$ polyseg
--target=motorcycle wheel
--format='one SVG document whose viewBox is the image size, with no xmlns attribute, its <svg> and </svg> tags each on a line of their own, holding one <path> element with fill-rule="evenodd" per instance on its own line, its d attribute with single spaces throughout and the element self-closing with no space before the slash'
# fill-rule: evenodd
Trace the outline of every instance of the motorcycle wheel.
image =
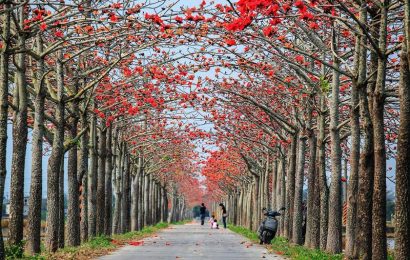
<svg viewBox="0 0 410 260">
<path fill-rule="evenodd" d="M 273 238 L 272 235 L 273 234 L 269 231 L 265 231 L 264 234 L 265 232 L 264 237 L 264 243 L 266 244 L 270 244 Z"/>
<path fill-rule="evenodd" d="M 268 233 L 265 229 L 262 233 L 262 239 L 261 239 L 264 245 L 265 244 L 267 243 L 267 233 Z"/>
</svg>

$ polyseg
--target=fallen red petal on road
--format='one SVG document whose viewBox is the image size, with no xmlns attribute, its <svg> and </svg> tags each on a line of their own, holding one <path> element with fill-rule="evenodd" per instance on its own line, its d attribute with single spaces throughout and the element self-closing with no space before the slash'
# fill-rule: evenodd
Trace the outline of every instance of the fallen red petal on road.
<svg viewBox="0 0 410 260">
<path fill-rule="evenodd" d="M 128 245 L 137 246 L 142 246 L 144 243 L 144 241 L 133 241 L 128 243 L 130 244 Z"/>
</svg>

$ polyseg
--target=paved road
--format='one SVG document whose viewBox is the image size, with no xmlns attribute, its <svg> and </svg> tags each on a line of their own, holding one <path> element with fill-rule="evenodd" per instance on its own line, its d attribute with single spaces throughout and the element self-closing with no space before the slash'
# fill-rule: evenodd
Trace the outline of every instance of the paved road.
<svg viewBox="0 0 410 260">
<path fill-rule="evenodd" d="M 143 246 L 126 246 L 115 252 L 110 255 L 99 258 L 102 260 L 129 260 L 134 259 L 147 260 L 194 259 L 207 259 L 218 260 L 237 259 L 244 260 L 267 259 L 285 259 L 280 256 L 269 254 L 265 248 L 256 244 L 253 244 L 241 236 L 229 230 L 219 229 L 210 229 L 209 225 L 201 226 L 197 223 L 173 226 L 160 232 L 155 236 L 145 239 Z"/>
</svg>

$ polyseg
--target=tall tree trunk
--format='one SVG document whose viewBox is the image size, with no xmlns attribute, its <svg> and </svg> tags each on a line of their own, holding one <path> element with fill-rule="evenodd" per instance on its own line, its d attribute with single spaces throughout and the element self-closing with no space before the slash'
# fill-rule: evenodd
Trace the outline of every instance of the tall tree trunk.
<svg viewBox="0 0 410 260">
<path fill-rule="evenodd" d="M 367 43 L 367 39 L 364 35 L 358 36 L 356 40 L 355 70 L 357 71 L 357 82 L 353 82 L 351 94 L 351 112 L 350 116 L 351 134 L 350 168 L 350 174 L 347 193 L 347 212 L 346 235 L 346 254 L 347 258 L 355 259 L 358 258 L 358 253 L 355 248 L 357 243 L 356 239 L 358 230 L 357 225 L 357 214 L 358 200 L 360 157 L 360 95 L 359 90 L 364 87 L 367 69 L 367 49 L 364 47 Z M 367 24 L 367 18 L 366 1 L 361 2 L 360 20 L 363 24 Z"/>
<path fill-rule="evenodd" d="M 150 183 L 149 190 L 150 206 L 149 204 L 150 212 L 150 217 L 151 221 L 150 223 L 152 226 L 155 222 L 155 198 L 155 191 L 154 193 L 155 187 L 155 183 L 153 179 L 152 175 L 150 175 Z"/>
<path fill-rule="evenodd" d="M 331 153 L 331 162 L 332 166 L 331 181 L 329 196 L 329 213 L 328 234 L 326 250 L 332 253 L 340 253 L 342 249 L 342 222 L 341 187 L 341 156 L 340 137 L 338 125 L 339 123 L 339 102 L 340 76 L 338 70 L 333 70 L 332 95 L 332 99 L 330 109 L 330 123 Z M 338 42 L 336 32 L 336 28 L 333 29 L 332 38 L 333 52 L 337 53 L 338 49 Z M 333 60 L 333 64 L 338 68 L 340 63 L 339 59 L 334 55 Z"/>
<path fill-rule="evenodd" d="M 167 222 L 170 223 L 173 221 L 174 214 L 175 200 L 176 200 L 175 189 L 174 184 L 171 184 L 171 192 L 172 192 L 171 196 L 170 215 L 169 213 Z"/>
<path fill-rule="evenodd" d="M 296 132 L 291 138 L 291 144 L 289 152 L 288 161 L 289 161 L 288 166 L 287 178 L 286 199 L 286 204 L 285 219 L 284 236 L 290 240 L 292 235 L 293 215 L 294 196 L 295 188 L 295 183 L 296 161 L 297 139 L 298 134 Z"/>
<path fill-rule="evenodd" d="M 292 241 L 295 243 L 301 245 L 303 242 L 302 224 L 303 222 L 303 208 L 302 204 L 303 196 L 304 172 L 305 165 L 306 143 L 306 137 L 301 132 L 299 138 L 298 153 L 299 151 L 298 158 L 298 166 L 295 184 L 295 194 L 293 208 L 294 215 L 293 218 L 293 225 L 292 232 L 293 230 Z"/>
<path fill-rule="evenodd" d="M 164 222 L 166 222 L 167 218 L 168 220 L 169 212 L 169 197 L 167 191 L 165 190 L 166 195 L 165 196 L 165 218 Z"/>
<path fill-rule="evenodd" d="M 359 105 L 359 95 L 357 87 L 355 83 L 352 84 L 351 99 L 351 111 L 350 118 L 351 138 L 350 161 L 350 176 L 347 189 L 347 212 L 346 235 L 346 254 L 348 258 L 356 258 L 354 249 L 356 242 L 356 234 L 357 212 L 358 181 L 359 168 L 360 148 L 360 138 Z"/>
<path fill-rule="evenodd" d="M 386 74 L 387 58 L 385 54 L 387 47 L 387 30 L 388 6 L 390 1 L 386 0 L 381 4 L 380 11 L 380 18 L 379 49 L 383 57 L 379 57 L 377 77 L 374 95 L 372 116 L 374 136 L 374 181 L 372 221 L 372 257 L 375 259 L 387 259 L 386 224 L 386 153 L 385 142 L 384 119 L 385 88 L 386 78 Z"/>
<path fill-rule="evenodd" d="M 80 228 L 79 187 L 77 172 L 78 172 L 78 150 L 77 145 L 73 145 L 73 147 L 69 150 L 68 161 L 68 197 L 67 220 L 67 246 L 78 246 L 80 243 Z M 79 106 L 78 101 L 74 100 L 71 104 L 71 110 L 74 114 L 71 123 L 70 121 L 69 135 L 69 139 L 74 140 L 77 136 L 79 113 L 78 115 Z M 76 88 L 75 92 L 77 92 L 78 87 L 76 86 L 74 87 Z"/>
<path fill-rule="evenodd" d="M 356 249 L 358 254 L 364 259 L 371 259 L 371 251 L 372 237 L 371 233 L 372 213 L 373 175 L 374 171 L 373 146 L 373 129 L 368 107 L 368 102 L 366 88 L 360 88 L 360 105 L 363 130 L 363 144 L 362 151 L 360 155 L 359 183 L 357 215 L 357 244 Z"/>
<path fill-rule="evenodd" d="M 54 135 L 51 155 L 48 162 L 47 177 L 47 228 L 46 247 L 48 251 L 55 252 L 58 247 L 59 208 L 59 178 L 60 168 L 63 161 L 64 149 L 64 102 L 63 98 L 64 94 L 64 88 L 63 59 L 62 50 L 58 50 L 57 55 L 56 77 L 57 81 L 57 102 L 55 112 L 56 125 L 54 131 Z"/>
<path fill-rule="evenodd" d="M 79 156 L 79 163 L 78 180 L 81 184 L 82 189 L 81 190 L 81 196 L 82 196 L 80 208 L 81 208 L 80 217 L 81 221 L 80 222 L 80 227 L 81 241 L 84 242 L 88 240 L 88 153 L 89 155 L 88 148 L 89 142 L 88 137 L 88 133 L 84 133 L 81 137 L 81 148 Z M 88 127 L 87 114 L 85 110 L 80 117 L 82 128 L 84 129 Z"/>
<path fill-rule="evenodd" d="M 144 195 L 144 221 L 143 226 L 148 226 L 150 222 L 149 221 L 149 183 L 149 178 L 148 174 L 145 174 L 144 179 L 144 192 L 143 197 Z M 173 203 L 173 211 L 175 207 L 174 207 L 175 205 Z M 173 201 L 174 203 L 174 200 Z"/>
<path fill-rule="evenodd" d="M 260 177 L 256 175 L 253 175 L 253 179 L 254 187 L 253 189 L 252 204 L 253 218 L 251 224 L 251 229 L 255 231 L 257 230 L 260 219 L 259 217 L 260 209 L 258 201 L 259 197 L 260 199 L 259 189 L 260 181 Z"/>
<path fill-rule="evenodd" d="M 371 118 L 373 99 L 373 93 L 375 88 L 378 66 L 378 54 L 371 51 L 368 78 L 369 83 L 366 85 L 360 86 L 359 92 L 360 102 L 360 109 L 363 135 L 362 136 L 362 150 L 360 155 L 359 184 L 359 191 L 357 219 L 357 245 L 355 249 L 360 257 L 365 260 L 372 259 L 372 205 L 373 193 L 374 171 L 374 153 L 373 130 L 373 123 Z M 378 42 L 379 33 L 378 30 L 380 23 L 380 17 L 374 12 L 369 12 L 371 17 L 370 31 L 374 42 Z"/>
<path fill-rule="evenodd" d="M 158 182 L 155 182 L 155 213 L 155 223 L 161 222 L 160 221 L 160 206 L 161 198 L 159 192 L 159 188 L 158 190 L 159 185 Z"/>
<path fill-rule="evenodd" d="M 328 216 L 328 205 L 329 191 L 327 182 L 326 169 L 326 162 L 325 133 L 325 129 L 326 125 L 325 120 L 326 116 L 325 114 L 326 108 L 325 93 L 321 93 L 320 100 L 320 109 L 319 118 L 318 149 L 318 170 L 319 176 L 320 198 L 320 249 L 325 251 L 327 242 Z"/>
<path fill-rule="evenodd" d="M 13 103 L 16 108 L 13 114 L 13 144 L 12 161 L 11 174 L 10 197 L 10 211 L 9 236 L 8 243 L 12 245 L 17 245 L 22 246 L 21 244 L 23 237 L 23 219 L 24 197 L 24 175 L 27 139 L 28 132 L 27 127 L 27 104 L 26 67 L 25 52 L 16 54 L 16 66 L 15 87 Z M 18 10 L 18 18 L 20 28 L 24 27 L 24 23 L 26 15 L 25 9 L 27 5 L 25 2 Z M 17 43 L 20 48 L 25 49 L 25 44 L 26 38 L 24 32 L 18 34 Z"/>
<path fill-rule="evenodd" d="M 140 173 L 138 168 L 135 175 L 134 173 L 132 176 L 131 187 L 131 231 L 137 231 L 138 229 L 138 195 L 139 185 L 138 187 L 139 181 L 139 175 Z M 138 160 L 140 162 L 141 160 L 141 156 Z"/>
<path fill-rule="evenodd" d="M 160 188 L 160 192 L 159 196 L 160 200 L 160 221 L 163 222 L 165 215 L 165 206 L 164 208 L 165 203 L 165 199 L 163 195 L 163 188 L 161 183 Z"/>
<path fill-rule="evenodd" d="M 37 72 L 35 82 L 35 88 L 36 94 L 34 102 L 34 122 L 32 134 L 32 156 L 31 173 L 30 194 L 27 232 L 27 238 L 26 251 L 32 255 L 40 252 L 41 232 L 41 214 L 42 192 L 42 175 L 43 141 L 44 131 L 43 127 L 45 116 L 44 117 L 45 94 L 44 84 L 43 84 L 42 79 L 44 72 L 44 59 L 37 60 Z M 41 35 L 37 33 L 36 40 L 36 49 L 38 53 L 43 53 L 43 43 Z"/>
<path fill-rule="evenodd" d="M 6 175 L 7 133 L 8 109 L 8 105 L 9 67 L 9 61 L 10 55 L 9 51 L 10 43 L 10 29 L 11 21 L 10 23 L 11 14 L 10 10 L 12 5 L 8 2 L 3 4 L 5 12 L 1 14 L 2 24 L 2 31 L 3 49 L 0 53 L 0 122 L 0 195 L 2 199 L 4 196 L 4 191 L 5 185 Z M 0 259 L 5 259 L 4 243 L 2 230 L 0 227 Z M 0 203 L 0 212 L 3 212 L 3 203 Z"/>
<path fill-rule="evenodd" d="M 64 173 L 65 175 L 64 169 L 65 171 L 64 164 L 64 153 L 63 156 L 60 168 L 59 177 L 58 182 L 59 180 L 59 184 L 58 205 L 58 247 L 60 248 L 64 248 L 65 244 L 65 212 L 64 197 L 65 199 L 64 192 Z"/>
<path fill-rule="evenodd" d="M 135 194 L 133 193 L 134 198 L 135 202 L 134 215 L 135 213 L 135 230 L 140 230 L 142 227 L 141 219 L 142 213 L 142 180 L 144 172 L 143 171 L 143 160 L 144 160 L 142 155 L 141 153 L 138 159 L 138 163 L 136 171 L 137 173 L 135 177 L 135 184 L 134 190 Z"/>
<path fill-rule="evenodd" d="M 162 184 L 161 184 L 160 188 L 161 204 L 161 211 L 160 222 L 165 222 L 166 220 L 166 211 L 165 207 L 166 199 L 165 191 Z"/>
<path fill-rule="evenodd" d="M 272 181 L 271 185 L 272 189 L 271 198 L 271 209 L 276 210 L 278 206 L 277 205 L 277 196 L 278 192 L 277 188 L 278 178 L 278 165 L 277 167 L 278 162 L 276 158 L 275 158 L 272 163 L 272 170 L 271 168 L 272 176 Z"/>
<path fill-rule="evenodd" d="M 312 129 L 311 119 L 312 115 L 310 110 L 307 128 L 308 133 L 309 153 L 308 178 L 308 190 L 306 220 L 305 246 L 310 247 L 316 248 L 318 244 L 314 241 L 318 241 L 318 225 L 315 225 L 315 220 L 317 223 L 320 217 L 318 208 L 314 206 L 316 202 L 315 199 L 318 193 L 316 185 L 317 181 L 316 170 L 316 147 L 317 143 L 315 135 Z"/>
<path fill-rule="evenodd" d="M 105 123 L 101 124 L 100 134 L 98 140 L 99 147 L 98 150 L 98 167 L 97 190 L 97 197 L 96 232 L 98 236 L 104 234 L 104 224 L 105 218 L 104 220 L 105 210 L 105 173 L 106 151 L 106 132 Z"/>
<path fill-rule="evenodd" d="M 247 219 L 247 227 L 250 229 L 252 229 L 252 225 L 253 215 L 254 213 L 252 208 L 252 204 L 253 192 L 254 194 L 252 187 L 253 186 L 252 184 L 248 184 L 247 187 L 247 203 L 246 207 L 247 215 L 246 213 Z"/>
<path fill-rule="evenodd" d="M 97 146 L 96 119 L 96 115 L 92 112 L 90 122 L 90 135 L 89 152 L 90 156 L 88 176 L 88 196 L 87 200 L 88 206 L 88 237 L 91 238 L 96 236 L 96 204 L 97 172 Z M 96 105 L 92 104 L 92 109 L 94 109 Z"/>
<path fill-rule="evenodd" d="M 105 205 L 104 224 L 105 234 L 107 235 L 111 235 L 112 233 L 112 178 L 113 164 L 112 159 L 113 155 L 112 146 L 112 126 L 109 126 L 108 130 L 107 131 L 107 142 L 106 149 L 107 153 L 106 155 L 105 176 Z"/>
<path fill-rule="evenodd" d="M 127 152 L 127 148 L 124 148 L 124 171 L 122 189 L 123 194 L 121 210 L 121 232 L 124 233 L 129 231 L 130 227 L 130 207 L 129 209 L 130 203 L 130 166 L 129 155 Z"/>
<path fill-rule="evenodd" d="M 313 218 L 310 230 L 310 247 L 316 249 L 320 248 L 320 239 L 321 209 L 321 201 L 320 184 L 321 180 L 319 172 L 319 164 L 315 162 L 315 169 L 314 169 L 316 177 L 315 177 L 313 205 L 311 210 L 313 213 L 309 215 L 308 213 L 308 218 Z M 318 161 L 318 156 L 317 141 L 315 137 L 314 139 L 315 145 L 315 161 Z M 311 156 L 313 151 L 311 149 Z"/>
<path fill-rule="evenodd" d="M 280 158 L 280 173 L 281 179 L 280 177 L 281 187 L 281 192 L 280 203 L 281 207 L 285 206 L 286 202 L 286 192 L 287 194 L 286 187 L 286 160 L 284 155 L 281 155 Z M 285 234 L 285 220 L 282 216 L 280 219 L 280 233 L 283 237 Z M 285 211 L 286 212 L 288 209 L 285 210 Z"/>
<path fill-rule="evenodd" d="M 398 140 L 398 147 L 396 160 L 397 164 L 396 175 L 396 195 L 395 218 L 395 259 L 402 260 L 407 259 L 410 255 L 410 171 L 410 70 L 409 63 L 410 55 L 408 47 L 410 44 L 410 2 L 405 0 L 405 29 L 406 41 L 402 44 L 401 63 L 401 75 L 399 87 L 400 105 L 400 122 Z"/>
<path fill-rule="evenodd" d="M 138 189 L 138 212 L 138 228 L 139 230 L 142 229 L 143 225 L 143 202 L 143 191 L 144 183 L 143 185 L 144 174 L 144 170 L 142 166 L 140 169 L 139 167 L 139 177 L 138 184 L 139 182 Z M 143 165 L 143 156 L 141 162 Z M 167 221 L 167 217 L 166 220 L 164 221 Z"/>
<path fill-rule="evenodd" d="M 123 150 L 122 148 L 123 144 L 118 142 L 118 133 L 116 130 L 115 143 L 118 144 L 113 146 L 117 147 L 116 149 L 116 161 L 115 184 L 115 194 L 114 192 L 115 200 L 114 208 L 113 223 L 113 231 L 115 234 L 119 234 L 121 230 L 121 216 L 122 194 L 122 190 L 121 185 L 122 187 L 123 169 Z"/>
</svg>

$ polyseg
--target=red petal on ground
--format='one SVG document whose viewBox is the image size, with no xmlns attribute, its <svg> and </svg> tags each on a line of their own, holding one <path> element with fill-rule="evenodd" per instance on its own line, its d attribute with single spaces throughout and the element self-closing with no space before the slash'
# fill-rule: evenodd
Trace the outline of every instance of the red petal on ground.
<svg viewBox="0 0 410 260">
<path fill-rule="evenodd" d="M 130 244 L 128 245 L 137 246 L 142 246 L 144 243 L 144 241 L 133 241 L 128 243 Z"/>
</svg>

